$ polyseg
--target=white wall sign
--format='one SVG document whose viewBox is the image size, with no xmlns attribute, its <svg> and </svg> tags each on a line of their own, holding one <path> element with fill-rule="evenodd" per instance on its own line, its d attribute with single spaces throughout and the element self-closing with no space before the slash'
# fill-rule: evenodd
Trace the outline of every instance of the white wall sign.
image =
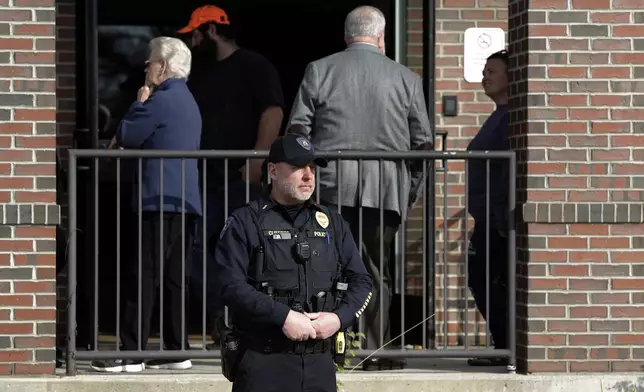
<svg viewBox="0 0 644 392">
<path fill-rule="evenodd" d="M 464 77 L 467 82 L 474 83 L 480 83 L 483 77 L 482 74 L 487 57 L 496 52 L 506 49 L 505 32 L 499 28 L 468 28 L 464 34 Z"/>
</svg>

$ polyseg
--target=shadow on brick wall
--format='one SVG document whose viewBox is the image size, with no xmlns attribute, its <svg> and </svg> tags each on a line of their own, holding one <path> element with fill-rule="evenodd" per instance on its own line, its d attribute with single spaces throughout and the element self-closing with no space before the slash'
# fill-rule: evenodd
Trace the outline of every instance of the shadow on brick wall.
<svg viewBox="0 0 644 392">
<path fill-rule="evenodd" d="M 55 84 L 56 102 L 56 124 L 57 186 L 57 204 L 61 206 L 61 222 L 57 228 L 56 268 L 57 272 L 56 292 L 57 296 L 57 336 L 56 343 L 58 348 L 65 350 L 67 294 L 66 286 L 67 232 L 67 150 L 72 147 L 74 130 L 76 126 L 76 83 L 77 79 L 76 64 L 76 5 L 74 0 L 56 0 L 55 22 L 56 28 L 55 52 L 56 57 L 55 66 L 52 70 L 52 84 Z"/>
<path fill-rule="evenodd" d="M 529 274 L 528 273 L 529 254 L 528 249 L 528 228 L 522 217 L 521 213 L 527 200 L 527 174 L 529 125 L 528 120 L 528 59 L 529 53 L 528 24 L 529 0 L 509 0 L 509 41 L 510 63 L 510 98 L 509 102 L 510 120 L 509 132 L 511 147 L 517 154 L 517 184 L 515 217 L 517 238 L 517 278 L 516 282 L 517 300 L 516 336 L 517 340 L 517 372 L 526 373 L 528 368 L 528 303 L 529 299 L 527 291 Z"/>
</svg>

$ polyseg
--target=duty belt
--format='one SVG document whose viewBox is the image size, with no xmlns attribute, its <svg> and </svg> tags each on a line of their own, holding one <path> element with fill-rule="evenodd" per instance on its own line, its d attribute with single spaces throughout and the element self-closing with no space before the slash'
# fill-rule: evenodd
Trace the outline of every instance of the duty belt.
<svg viewBox="0 0 644 392">
<path fill-rule="evenodd" d="M 329 352 L 333 350 L 333 339 L 315 340 L 314 339 L 300 342 L 292 341 L 285 338 L 270 339 L 252 338 L 246 337 L 243 343 L 245 347 L 254 351 L 262 353 L 280 353 L 303 354 L 312 354 Z"/>
</svg>

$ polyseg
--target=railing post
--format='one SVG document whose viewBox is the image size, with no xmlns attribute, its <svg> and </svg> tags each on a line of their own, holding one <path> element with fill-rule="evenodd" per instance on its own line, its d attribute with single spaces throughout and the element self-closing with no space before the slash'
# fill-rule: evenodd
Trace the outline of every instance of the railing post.
<svg viewBox="0 0 644 392">
<path fill-rule="evenodd" d="M 69 230 L 68 234 L 69 242 L 68 273 L 68 286 L 67 339 L 66 368 L 66 375 L 71 376 L 76 375 L 76 327 L 77 271 L 77 165 L 77 157 L 74 150 L 69 150 L 68 187 Z"/>
<path fill-rule="evenodd" d="M 515 213 L 516 209 L 516 153 L 512 151 L 512 155 L 509 158 L 509 172 L 508 219 L 508 250 L 509 254 L 508 261 L 508 301 L 509 305 L 508 324 L 508 339 L 510 354 L 508 365 L 508 370 L 512 372 L 516 372 L 516 275 L 516 258 L 517 254 L 516 247 L 516 217 Z"/>
</svg>

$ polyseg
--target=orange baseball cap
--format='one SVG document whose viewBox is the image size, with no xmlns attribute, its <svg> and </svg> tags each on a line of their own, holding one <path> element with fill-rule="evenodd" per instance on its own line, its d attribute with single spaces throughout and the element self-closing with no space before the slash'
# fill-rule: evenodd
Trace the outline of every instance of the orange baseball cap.
<svg viewBox="0 0 644 392">
<path fill-rule="evenodd" d="M 218 24 L 229 25 L 230 23 L 228 16 L 224 10 L 214 5 L 206 5 L 196 9 L 192 12 L 190 20 L 188 25 L 177 32 L 180 33 L 185 33 L 192 32 L 204 23 L 212 22 Z"/>
</svg>

